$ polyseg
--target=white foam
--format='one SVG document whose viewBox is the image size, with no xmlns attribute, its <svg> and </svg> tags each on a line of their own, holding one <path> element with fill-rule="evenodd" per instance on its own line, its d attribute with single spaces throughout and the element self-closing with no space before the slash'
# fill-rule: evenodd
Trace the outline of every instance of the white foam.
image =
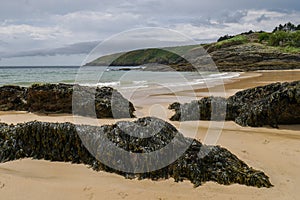
<svg viewBox="0 0 300 200">
<path fill-rule="evenodd" d="M 120 81 L 110 82 L 102 82 L 95 84 L 80 84 L 84 86 L 96 87 L 100 87 L 107 86 L 112 87 L 118 89 L 131 89 L 153 87 L 160 87 L 158 88 L 165 87 L 171 88 L 180 87 L 188 87 L 197 85 L 201 87 L 211 87 L 219 84 L 223 84 L 224 79 L 228 79 L 235 78 L 241 76 L 239 75 L 241 74 L 233 72 L 235 73 L 221 73 L 205 75 L 204 74 L 202 78 L 198 78 L 190 80 L 180 77 L 179 78 L 175 76 L 174 77 L 170 77 L 169 81 L 168 78 L 162 80 L 160 79 L 163 77 L 156 77 L 161 80 L 156 81 L 136 80 L 128 81 L 124 82 Z"/>
<path fill-rule="evenodd" d="M 120 86 L 120 81 L 116 81 L 118 82 L 104 82 L 93 84 L 86 83 L 84 84 L 80 84 L 81 86 L 94 87 L 108 87 L 108 86 L 112 87 L 116 86 Z"/>
<path fill-rule="evenodd" d="M 138 84 L 143 84 L 143 85 L 148 83 L 146 82 L 148 81 L 133 81 L 132 83 L 137 85 Z"/>
</svg>

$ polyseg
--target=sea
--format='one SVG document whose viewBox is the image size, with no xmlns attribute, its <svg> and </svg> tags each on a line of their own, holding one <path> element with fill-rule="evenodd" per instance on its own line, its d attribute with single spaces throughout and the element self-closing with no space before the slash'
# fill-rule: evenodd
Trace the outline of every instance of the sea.
<svg viewBox="0 0 300 200">
<path fill-rule="evenodd" d="M 95 66 L 16 66 L 0 66 L 0 86 L 7 85 L 15 85 L 28 87 L 34 83 L 61 83 L 72 84 L 77 83 L 88 86 L 109 86 L 118 89 L 126 90 L 138 88 L 161 87 L 178 88 L 197 85 L 198 87 L 212 85 L 220 80 L 224 81 L 224 80 L 238 77 L 240 73 L 228 72 L 217 73 L 215 72 L 166 72 L 144 71 L 142 67 L 117 67 Z"/>
</svg>

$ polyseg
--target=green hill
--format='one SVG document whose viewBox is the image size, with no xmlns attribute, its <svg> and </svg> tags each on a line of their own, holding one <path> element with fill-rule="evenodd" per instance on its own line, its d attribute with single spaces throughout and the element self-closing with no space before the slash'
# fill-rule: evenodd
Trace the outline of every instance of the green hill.
<svg viewBox="0 0 300 200">
<path fill-rule="evenodd" d="M 179 71 L 189 71 L 194 70 L 190 63 L 181 56 L 202 45 L 190 45 L 188 46 L 168 47 L 159 49 L 157 48 L 144 49 L 131 51 L 122 53 L 118 53 L 104 56 L 97 59 L 85 65 L 90 66 L 138 66 L 148 64 L 156 64 L 156 63 L 170 66 L 177 69 Z"/>
</svg>

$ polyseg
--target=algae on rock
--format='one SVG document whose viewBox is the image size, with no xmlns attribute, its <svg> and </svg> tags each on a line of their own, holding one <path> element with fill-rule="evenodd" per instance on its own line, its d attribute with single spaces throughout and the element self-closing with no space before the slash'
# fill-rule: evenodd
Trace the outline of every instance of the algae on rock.
<svg viewBox="0 0 300 200">
<path fill-rule="evenodd" d="M 300 124 L 300 81 L 293 81 L 295 82 L 276 83 L 244 90 L 237 93 L 227 99 L 220 97 L 205 97 L 197 101 L 192 101 L 191 103 L 181 104 L 177 102 L 170 105 L 169 109 L 175 110 L 175 114 L 171 118 L 171 120 L 176 121 L 199 120 L 232 120 L 243 126 L 250 126 L 257 127 L 265 125 L 269 125 L 273 127 L 278 127 L 279 124 Z"/>
<path fill-rule="evenodd" d="M 151 117 L 146 117 L 133 122 L 119 122 L 113 125 L 105 125 L 100 127 L 84 125 L 76 125 L 69 123 L 59 123 L 37 122 L 37 121 L 14 125 L 0 124 L 0 162 L 6 162 L 22 158 L 29 158 L 78 163 L 82 163 L 90 166 L 95 170 L 99 170 L 116 173 L 128 178 L 133 178 L 144 179 L 148 178 L 153 180 L 174 178 L 176 182 L 186 180 L 190 180 L 196 187 L 208 181 L 212 181 L 226 185 L 236 183 L 252 186 L 261 187 L 270 187 L 272 186 L 267 175 L 250 167 L 226 149 L 219 146 L 210 146 L 204 145 L 195 139 L 184 137 L 174 126 L 160 119 Z M 137 158 L 134 154 L 146 154 L 152 152 L 157 153 L 157 158 L 144 161 Z M 112 146 L 126 151 L 134 156 L 122 158 L 113 151 L 108 151 Z M 153 170 L 148 170 L 149 166 L 157 166 L 170 156 L 176 156 L 175 160 L 167 165 Z M 124 165 L 133 171 L 122 171 L 111 166 L 105 165 L 109 161 L 116 166 L 120 166 Z M 170 144 L 172 140 L 176 140 L 171 146 L 172 151 L 166 151 L 166 153 L 161 153 L 166 146 Z M 136 166 L 145 172 L 140 171 L 135 173 Z M 171 152 L 179 152 L 178 149 L 184 150 L 179 154 L 174 154 Z"/>
</svg>

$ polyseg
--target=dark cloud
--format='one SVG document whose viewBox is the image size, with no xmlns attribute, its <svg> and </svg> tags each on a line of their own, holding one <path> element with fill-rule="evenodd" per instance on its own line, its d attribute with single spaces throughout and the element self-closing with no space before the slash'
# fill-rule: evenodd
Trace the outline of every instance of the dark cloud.
<svg viewBox="0 0 300 200">
<path fill-rule="evenodd" d="M 258 22 L 260 22 L 265 20 L 269 20 L 271 18 L 269 17 L 268 17 L 264 14 L 262 15 L 255 20 Z"/>
<path fill-rule="evenodd" d="M 245 10 L 239 10 L 235 12 L 227 12 L 222 15 L 220 19 L 221 22 L 226 23 L 239 23 L 242 18 L 246 16 L 247 16 L 248 12 Z"/>
<path fill-rule="evenodd" d="M 93 42 L 84 42 L 72 44 L 64 47 L 51 49 L 42 49 L 26 51 L 11 53 L 2 53 L 2 58 L 22 57 L 37 56 L 47 56 L 64 55 L 83 54 L 87 54 L 94 48 L 99 44 L 99 41 L 95 41 Z"/>
<path fill-rule="evenodd" d="M 53 0 L 49 1 L 33 0 L 17 0 L 11 1 L 1 0 L 0 19 L 5 20 L 7 19 L 22 20 L 37 18 L 36 19 L 45 17 L 51 15 L 63 15 L 74 12 L 83 11 L 118 12 L 125 12 L 136 13 L 148 16 L 150 15 L 157 16 L 173 16 L 208 15 L 214 16 L 223 11 L 233 12 L 237 10 L 254 9 L 293 10 L 300 11 L 300 0 L 266 0 L 262 1 L 236 0 L 212 0 L 208 1 L 190 0 L 183 1 L 181 0 L 171 0 L 167 1 L 155 0 L 138 0 L 134 1 L 114 0 L 87 0 L 83 1 L 79 0 L 70 1 L 66 0 Z"/>
</svg>

